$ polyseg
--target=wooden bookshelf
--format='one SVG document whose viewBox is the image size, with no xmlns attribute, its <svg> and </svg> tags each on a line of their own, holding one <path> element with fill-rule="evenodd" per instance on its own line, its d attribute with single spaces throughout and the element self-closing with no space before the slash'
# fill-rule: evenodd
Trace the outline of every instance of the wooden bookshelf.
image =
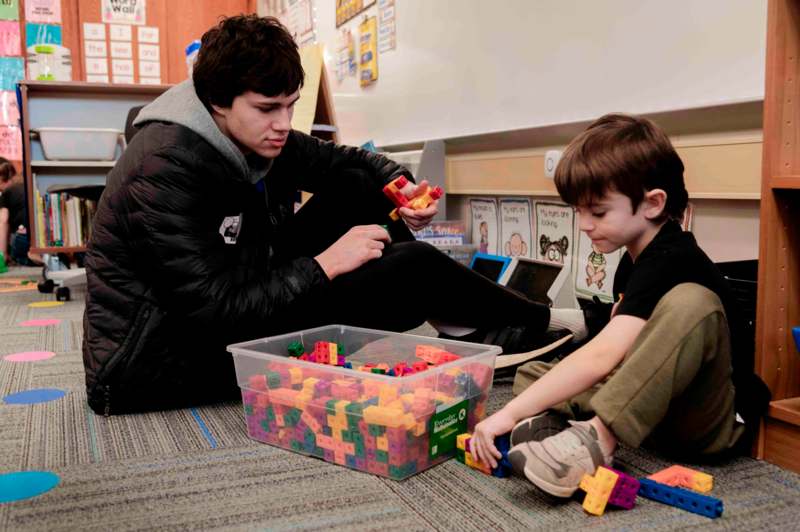
<svg viewBox="0 0 800 532">
<path fill-rule="evenodd" d="M 20 107 L 23 141 L 23 165 L 31 232 L 31 252 L 41 254 L 76 253 L 85 251 L 85 246 L 50 246 L 45 242 L 40 242 L 37 227 L 34 190 L 38 188 L 42 194 L 47 190 L 44 183 L 59 184 L 102 184 L 114 161 L 55 161 L 45 159 L 38 138 L 32 137 L 31 130 L 41 127 L 79 127 L 114 128 L 123 131 L 128 110 L 132 107 L 147 104 L 170 87 L 166 85 L 129 85 L 76 82 L 58 82 L 24 81 L 19 84 Z"/>
<path fill-rule="evenodd" d="M 800 355 L 792 339 L 791 328 L 800 324 L 800 208 L 800 80 L 800 5 L 794 0 L 769 0 L 767 37 L 766 82 L 764 109 L 762 179 L 762 197 L 760 213 L 759 270 L 756 337 L 756 369 L 770 388 L 773 398 L 760 432 L 757 450 L 758 457 L 800 473 Z"/>
</svg>

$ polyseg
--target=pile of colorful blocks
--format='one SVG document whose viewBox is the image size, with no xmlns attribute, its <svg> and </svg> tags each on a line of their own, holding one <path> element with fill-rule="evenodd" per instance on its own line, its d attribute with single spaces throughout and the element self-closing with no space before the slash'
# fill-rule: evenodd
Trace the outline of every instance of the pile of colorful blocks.
<svg viewBox="0 0 800 532">
<path fill-rule="evenodd" d="M 487 398 L 494 369 L 482 363 L 467 363 L 451 368 L 438 367 L 429 369 L 427 358 L 421 360 L 427 371 L 408 379 L 387 379 L 382 375 L 353 371 L 351 376 L 329 369 L 330 365 L 342 366 L 338 345 L 319 341 L 307 359 L 313 354 L 315 365 L 299 364 L 289 356 L 284 361 L 266 361 L 263 373 L 251 375 L 247 384 L 242 389 L 248 432 L 255 439 L 356 469 L 397 479 L 404 478 L 453 456 L 455 449 L 439 455 L 430 443 L 432 417 L 440 405 L 450 405 L 468 399 L 467 426 L 471 428 L 484 417 Z M 424 349 L 416 354 L 428 357 L 429 353 Z M 327 351 L 327 362 L 323 361 Z"/>
<path fill-rule="evenodd" d="M 638 480 L 619 471 L 601 466 L 597 470 L 594 476 L 584 475 L 580 487 L 587 493 L 582 507 L 588 512 L 597 515 L 603 515 L 607 503 L 626 509 L 632 509 L 637 495 L 685 510 L 712 518 L 720 517 L 723 512 L 723 504 L 720 500 L 703 494 L 710 492 L 713 486 L 713 476 L 681 466 L 675 465 L 660 471 L 647 478 Z"/>
<path fill-rule="evenodd" d="M 415 374 L 426 370 L 431 366 L 436 366 L 459 359 L 459 356 L 429 345 L 416 345 L 416 357 L 422 359 L 409 364 L 401 361 L 390 368 L 388 364 L 382 363 L 375 364 L 367 363 L 353 368 L 352 364 L 346 360 L 343 346 L 339 345 L 334 342 L 316 341 L 312 352 L 305 353 L 302 342 L 294 341 L 289 344 L 287 349 L 289 356 L 294 357 L 300 360 L 378 374 L 401 377 Z"/>
</svg>

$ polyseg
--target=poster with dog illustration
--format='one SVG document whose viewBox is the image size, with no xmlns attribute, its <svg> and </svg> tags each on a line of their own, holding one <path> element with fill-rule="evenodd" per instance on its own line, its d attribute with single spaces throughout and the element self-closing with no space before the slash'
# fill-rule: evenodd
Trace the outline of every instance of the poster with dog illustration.
<svg viewBox="0 0 800 532">
<path fill-rule="evenodd" d="M 551 263 L 570 266 L 574 250 L 574 244 L 573 240 L 575 224 L 575 216 L 573 208 L 566 204 L 543 202 L 535 202 L 535 224 L 536 230 L 534 258 Z"/>
<path fill-rule="evenodd" d="M 608 303 L 613 302 L 613 283 L 616 270 L 625 249 L 620 249 L 611 253 L 603 253 L 593 245 L 592 241 L 583 231 L 579 231 L 576 256 L 575 283 L 576 295 L 581 298 L 590 299 L 596 296 L 602 301 Z"/>
<path fill-rule="evenodd" d="M 531 235 L 532 231 L 531 204 L 528 199 L 500 199 L 501 240 L 502 249 L 499 254 L 510 257 L 531 257 Z"/>
</svg>

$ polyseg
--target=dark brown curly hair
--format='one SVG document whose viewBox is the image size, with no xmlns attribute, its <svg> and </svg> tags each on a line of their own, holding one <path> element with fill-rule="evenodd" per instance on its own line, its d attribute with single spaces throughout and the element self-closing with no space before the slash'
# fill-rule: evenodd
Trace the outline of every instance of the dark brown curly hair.
<svg viewBox="0 0 800 532">
<path fill-rule="evenodd" d="M 193 71 L 193 81 L 198 98 L 209 108 L 212 104 L 221 107 L 230 107 L 234 98 L 248 91 L 255 92 L 270 97 L 293 93 L 303 85 L 304 74 L 297 45 L 285 27 L 275 17 L 260 17 L 256 15 L 240 15 L 222 19 L 218 25 L 209 30 L 202 36 L 201 45 Z"/>
</svg>

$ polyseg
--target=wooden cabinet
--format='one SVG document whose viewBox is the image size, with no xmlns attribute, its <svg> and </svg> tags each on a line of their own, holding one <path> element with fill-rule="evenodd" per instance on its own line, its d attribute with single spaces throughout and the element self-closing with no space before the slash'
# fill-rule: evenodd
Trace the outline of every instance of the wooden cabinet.
<svg viewBox="0 0 800 532">
<path fill-rule="evenodd" d="M 758 457 L 800 473 L 800 356 L 792 338 L 792 327 L 800 326 L 800 3 L 795 0 L 769 0 L 767 38 L 766 85 L 764 108 L 764 131 L 760 222 L 759 278 L 756 340 L 757 344 L 756 369 L 771 389 L 773 398 L 759 437 Z"/>
<path fill-rule="evenodd" d="M 46 194 L 51 185 L 77 184 L 86 185 L 102 185 L 115 161 L 55 161 L 46 159 L 39 141 L 31 131 L 43 127 L 74 128 L 109 128 L 124 131 L 127 114 L 131 107 L 147 104 L 168 88 L 168 86 L 120 85 L 74 82 L 65 83 L 24 81 L 19 84 L 20 106 L 23 140 L 23 171 L 25 179 L 31 234 L 31 251 L 35 253 L 83 252 L 86 246 L 51 246 L 49 241 L 42 241 L 40 224 L 34 190 L 38 190 L 41 196 Z"/>
</svg>

